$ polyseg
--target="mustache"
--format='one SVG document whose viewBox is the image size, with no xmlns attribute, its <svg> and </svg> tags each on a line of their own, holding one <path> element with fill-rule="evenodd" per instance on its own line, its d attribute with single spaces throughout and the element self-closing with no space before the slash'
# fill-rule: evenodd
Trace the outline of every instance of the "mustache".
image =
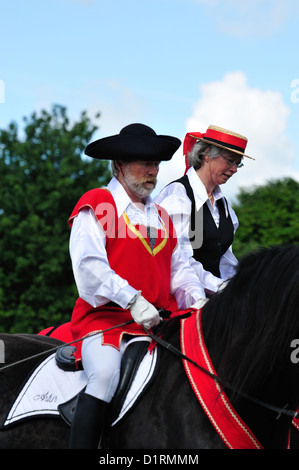
<svg viewBox="0 0 299 470">
<path fill-rule="evenodd" d="M 144 178 L 142 182 L 143 183 L 152 183 L 156 185 L 157 183 L 157 178 L 155 177 L 147 177 L 149 178 Z"/>
</svg>

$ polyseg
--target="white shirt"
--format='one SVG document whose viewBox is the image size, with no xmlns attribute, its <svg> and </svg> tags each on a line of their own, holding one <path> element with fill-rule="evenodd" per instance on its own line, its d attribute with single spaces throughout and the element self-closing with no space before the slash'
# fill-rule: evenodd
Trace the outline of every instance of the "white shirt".
<svg viewBox="0 0 299 470">
<path fill-rule="evenodd" d="M 125 308 L 135 295 L 137 291 L 111 269 L 109 264 L 105 247 L 106 241 L 104 232 L 92 209 L 86 208 L 79 212 L 78 216 L 74 218 L 70 239 L 70 252 L 75 280 L 80 297 L 94 307 L 100 306 L 112 301 Z M 170 293 L 175 295 L 178 305 L 180 309 L 188 308 L 201 298 L 205 297 L 204 290 L 197 277 L 186 261 L 179 244 L 172 254 L 171 269 L 171 280 Z M 141 224 L 158 228 L 162 226 L 160 217 L 156 207 L 151 197 L 146 197 L 144 211 L 137 207 L 131 200 L 123 187 L 116 178 L 113 178 L 107 186 L 115 201 L 119 218 L 125 211 L 132 224 Z"/>
<path fill-rule="evenodd" d="M 185 256 L 189 261 L 196 273 L 201 283 L 206 288 L 216 293 L 224 280 L 228 279 L 234 275 L 236 266 L 238 262 L 232 251 L 231 245 L 221 258 L 220 263 L 220 271 L 221 279 L 204 269 L 201 263 L 197 261 L 193 258 L 193 250 L 189 238 L 189 231 L 191 211 L 192 205 L 185 188 L 181 183 L 171 183 L 163 189 L 155 199 L 155 202 L 165 208 L 172 219 L 181 245 Z M 216 204 L 212 204 L 209 198 L 205 187 L 193 167 L 188 170 L 187 175 L 194 194 L 196 212 L 200 210 L 206 201 L 217 227 L 219 227 L 219 212 Z M 225 200 L 223 200 L 226 214 L 230 214 L 235 232 L 238 227 L 238 220 L 236 215 L 230 204 Z M 220 187 L 216 186 L 213 192 L 214 202 L 224 197 Z"/>
</svg>

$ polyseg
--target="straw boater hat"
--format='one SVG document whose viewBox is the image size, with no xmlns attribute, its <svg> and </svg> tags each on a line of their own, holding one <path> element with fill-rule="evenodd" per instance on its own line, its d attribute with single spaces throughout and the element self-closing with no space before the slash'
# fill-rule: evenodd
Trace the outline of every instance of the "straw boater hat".
<svg viewBox="0 0 299 470">
<path fill-rule="evenodd" d="M 97 140 L 89 144 L 85 150 L 85 154 L 97 159 L 132 161 L 136 160 L 153 161 L 163 161 L 170 160 L 175 152 L 180 147 L 181 142 L 178 138 L 166 135 L 157 135 L 155 131 L 144 124 L 135 123 L 127 126 L 122 129 L 119 134 Z"/>
<path fill-rule="evenodd" d="M 209 144 L 234 152 L 243 157 L 244 156 L 253 159 L 244 153 L 247 143 L 247 138 L 241 135 L 226 129 L 212 125 L 210 125 L 205 133 L 193 132 L 187 133 L 185 138 L 184 145 L 184 154 L 189 153 L 197 140 L 200 140 Z"/>
<path fill-rule="evenodd" d="M 192 149 L 194 145 L 198 140 L 214 146 L 228 150 L 235 153 L 240 156 L 249 158 L 254 160 L 255 159 L 245 154 L 245 150 L 247 143 L 247 138 L 241 135 L 231 131 L 214 125 L 210 125 L 205 133 L 195 132 L 191 132 L 187 133 L 184 140 L 183 149 L 183 153 L 185 157 L 186 167 L 186 172 L 189 167 L 188 160 L 188 155 Z"/>
</svg>

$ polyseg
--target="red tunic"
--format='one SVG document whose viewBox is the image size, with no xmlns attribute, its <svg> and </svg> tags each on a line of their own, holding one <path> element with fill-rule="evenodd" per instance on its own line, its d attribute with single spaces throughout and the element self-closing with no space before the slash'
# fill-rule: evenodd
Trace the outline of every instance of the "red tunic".
<svg viewBox="0 0 299 470">
<path fill-rule="evenodd" d="M 84 194 L 75 207 L 69 220 L 71 227 L 73 218 L 77 216 L 80 210 L 87 207 L 91 208 L 101 224 L 106 236 L 106 248 L 108 260 L 111 268 L 120 276 L 128 281 L 129 285 L 137 290 L 141 290 L 144 297 L 157 308 L 163 308 L 167 310 L 173 307 L 177 309 L 176 303 L 170 293 L 171 258 L 177 242 L 171 219 L 162 207 L 157 206 L 159 213 L 164 225 L 163 230 L 157 230 L 157 238 L 153 249 L 151 249 L 146 227 L 140 225 L 132 226 L 125 212 L 118 219 L 116 206 L 113 197 L 109 191 L 104 189 L 94 189 Z M 74 340 L 86 336 L 91 333 L 107 329 L 132 319 L 130 311 L 120 307 L 107 305 L 95 308 L 79 297 L 75 305 L 71 320 L 71 329 Z M 147 335 L 142 327 L 134 322 L 124 327 L 113 329 L 103 334 L 103 343 L 119 348 L 123 334 L 138 335 Z M 81 343 L 78 343 L 77 360 L 81 357 Z"/>
</svg>

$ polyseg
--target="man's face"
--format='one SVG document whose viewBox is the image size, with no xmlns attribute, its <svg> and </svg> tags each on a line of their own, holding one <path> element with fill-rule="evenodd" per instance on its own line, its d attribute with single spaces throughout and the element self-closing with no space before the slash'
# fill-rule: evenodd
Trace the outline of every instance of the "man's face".
<svg viewBox="0 0 299 470">
<path fill-rule="evenodd" d="M 157 177 L 159 170 L 160 161 L 136 161 L 132 162 L 123 164 L 122 169 L 122 183 L 131 198 L 136 198 L 141 200 L 146 197 L 150 195 L 155 188 L 157 183 Z"/>
</svg>

